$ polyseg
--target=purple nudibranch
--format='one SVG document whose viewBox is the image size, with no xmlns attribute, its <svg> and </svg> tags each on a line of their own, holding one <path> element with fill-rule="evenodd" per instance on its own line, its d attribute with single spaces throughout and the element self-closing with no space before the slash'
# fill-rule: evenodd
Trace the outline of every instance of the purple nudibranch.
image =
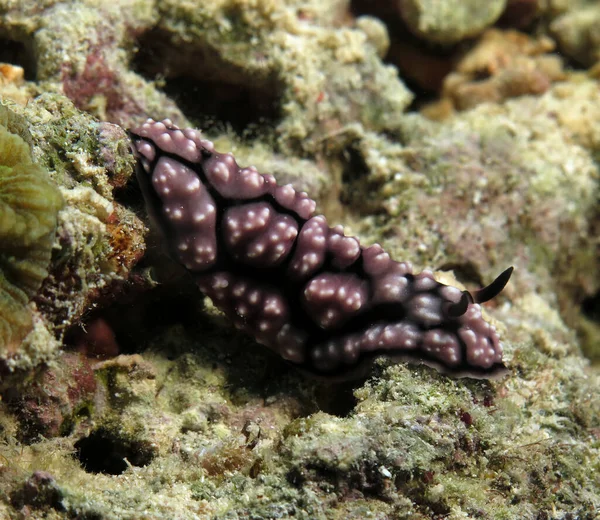
<svg viewBox="0 0 600 520">
<path fill-rule="evenodd" d="M 410 263 L 394 261 L 378 244 L 363 248 L 355 237 L 345 236 L 341 226 L 330 228 L 323 215 L 314 215 L 316 204 L 303 192 L 299 193 L 290 185 L 278 186 L 273 175 L 262 175 L 253 167 L 240 168 L 230 153 L 216 153 L 213 144 L 194 129 L 180 129 L 169 120 L 158 122 L 151 119 L 130 133 L 139 162 L 138 177 L 149 214 L 158 225 L 173 258 L 187 268 L 200 288 L 237 326 L 293 364 L 313 374 L 340 379 L 357 376 L 366 362 L 379 355 L 426 364 L 453 375 L 486 378 L 505 372 L 500 341 L 496 329 L 482 318 L 480 304 L 498 295 L 511 277 L 512 267 L 503 272 L 492 284 L 472 294 L 437 282 L 429 269 L 413 275 Z"/>
</svg>

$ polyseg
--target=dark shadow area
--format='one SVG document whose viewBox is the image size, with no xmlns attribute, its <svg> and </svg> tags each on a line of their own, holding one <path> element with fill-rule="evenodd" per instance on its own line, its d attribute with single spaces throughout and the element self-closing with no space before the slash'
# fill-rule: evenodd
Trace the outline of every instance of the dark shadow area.
<svg viewBox="0 0 600 520">
<path fill-rule="evenodd" d="M 155 455 L 148 444 L 117 437 L 102 428 L 75 442 L 76 456 L 84 470 L 91 473 L 101 473 L 113 475 L 119 475 L 127 469 L 128 463 L 134 466 L 144 466 L 150 463 Z"/>
<path fill-rule="evenodd" d="M 66 333 L 64 343 L 69 348 L 99 359 L 107 359 L 120 354 L 131 354 L 145 351 L 148 342 L 163 330 L 173 325 L 180 324 L 187 328 L 197 326 L 203 305 L 203 297 L 188 275 L 158 285 L 152 289 L 141 287 L 125 287 L 123 293 L 117 302 L 87 316 L 83 324 L 77 324 Z"/>
<path fill-rule="evenodd" d="M 383 212 L 381 205 L 379 186 L 373 179 L 369 165 L 366 162 L 363 154 L 356 143 L 348 146 L 341 152 L 340 162 L 342 165 L 342 178 L 341 189 L 339 199 L 342 205 L 353 208 L 353 211 L 358 211 L 362 214 L 372 215 Z"/>
<path fill-rule="evenodd" d="M 0 38 L 0 62 L 2 62 L 20 66 L 24 69 L 25 79 L 29 81 L 32 81 L 36 79 L 37 68 L 33 51 L 30 45 L 26 45 L 25 43 L 5 38 Z"/>
<path fill-rule="evenodd" d="M 347 417 L 354 409 L 357 403 L 357 400 L 354 395 L 353 391 L 364 383 L 364 377 L 358 380 L 336 383 L 322 383 L 318 385 L 315 391 L 315 396 L 319 409 L 326 413 L 340 417 Z"/>
<path fill-rule="evenodd" d="M 600 292 L 599 292 L 583 300 L 581 306 L 584 316 L 591 320 L 595 322 L 600 323 Z"/>
<path fill-rule="evenodd" d="M 139 42 L 139 50 L 132 64 L 132 69 L 148 80 L 162 82 L 164 92 L 175 101 L 180 108 L 198 127 L 206 129 L 215 127 L 219 130 L 230 129 L 239 134 L 251 138 L 260 131 L 264 132 L 275 127 L 280 117 L 280 108 L 281 86 L 273 73 L 258 77 L 254 77 L 245 70 L 226 62 L 211 48 L 181 49 L 169 41 L 168 36 L 157 30 L 143 35 Z M 260 62 L 259 55 L 254 58 Z"/>
<path fill-rule="evenodd" d="M 192 118 L 200 128 L 228 127 L 238 134 L 251 139 L 268 129 L 274 127 L 279 119 L 279 97 L 277 92 L 266 92 L 252 86 L 251 82 L 247 85 L 242 86 L 233 84 L 196 80 L 192 78 L 181 77 L 166 81 L 164 90 L 167 95 L 176 101 L 181 110 Z"/>
<path fill-rule="evenodd" d="M 342 181 L 344 185 L 353 184 L 362 180 L 369 175 L 370 169 L 366 163 L 362 154 L 355 146 L 348 146 L 343 152 L 344 167 L 342 173 Z"/>
</svg>

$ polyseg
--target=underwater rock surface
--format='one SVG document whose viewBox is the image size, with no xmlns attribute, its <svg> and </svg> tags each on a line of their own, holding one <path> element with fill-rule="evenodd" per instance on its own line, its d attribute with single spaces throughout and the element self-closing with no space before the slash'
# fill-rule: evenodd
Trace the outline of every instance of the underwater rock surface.
<svg viewBox="0 0 600 520">
<path fill-rule="evenodd" d="M 220 0 L 213 2 L 130 0 L 120 2 L 0 0 L 2 42 L 0 97 L 24 122 L 33 158 L 59 186 L 65 205 L 59 213 L 47 279 L 32 296 L 33 330 L 0 372 L 0 518 L 191 519 L 285 518 L 328 519 L 597 518 L 600 503 L 600 374 L 590 359 L 600 358 L 598 169 L 600 98 L 593 54 L 581 53 L 590 25 L 571 23 L 585 2 L 557 3 L 535 9 L 493 38 L 475 32 L 472 41 L 457 37 L 470 60 L 461 63 L 447 46 L 441 51 L 410 32 L 411 48 L 436 57 L 441 79 L 426 95 L 387 61 L 405 36 L 397 22 L 345 0 Z M 517 267 L 508 287 L 483 313 L 501 335 L 509 375 L 495 381 L 456 380 L 427 369 L 379 360 L 367 378 L 352 385 L 310 380 L 234 329 L 167 256 L 145 213 L 133 176 L 135 161 L 126 131 L 148 118 L 171 118 L 179 127 L 200 127 L 218 150 L 232 151 L 238 160 L 310 194 L 329 222 L 343 224 L 365 244 L 381 243 L 394 259 L 433 269 L 437 281 L 473 291 L 512 263 Z M 450 73 L 465 75 L 452 95 L 461 101 L 445 110 L 441 87 Z M 555 48 L 567 49 L 589 69 L 565 67 Z M 476 87 L 481 80 L 486 96 L 471 104 L 457 93 Z M 543 88 L 531 88 L 540 73 L 546 74 Z M 505 2 L 513 18 L 518 20 L 516 2 Z"/>
</svg>

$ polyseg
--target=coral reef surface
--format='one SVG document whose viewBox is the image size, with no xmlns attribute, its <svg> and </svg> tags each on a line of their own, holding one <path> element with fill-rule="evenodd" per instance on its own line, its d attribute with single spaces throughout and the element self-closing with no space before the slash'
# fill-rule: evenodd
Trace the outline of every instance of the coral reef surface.
<svg viewBox="0 0 600 520">
<path fill-rule="evenodd" d="M 0 306 L 0 320 L 31 319 L 27 336 L 0 350 L 0 518 L 15 519 L 341 519 L 597 519 L 600 512 L 600 357 L 600 228 L 599 197 L 600 115 L 595 0 L 519 0 L 475 2 L 359 0 L 117 0 L 0 0 L 0 99 L 12 122 L 0 118 L 0 140 L 15 143 L 29 170 L 45 171 L 61 195 L 44 199 L 53 212 L 20 213 L 11 252 L 2 238 L 0 272 L 31 252 L 29 232 L 41 223 L 44 261 L 36 267 L 17 308 Z M 506 376 L 490 380 L 454 379 L 433 370 L 379 358 L 364 378 L 348 382 L 311 379 L 236 329 L 169 256 L 144 208 L 129 131 L 149 118 L 169 118 L 181 128 L 198 127 L 218 150 L 231 151 L 241 166 L 253 167 L 307 192 L 327 219 L 368 245 L 378 242 L 394 259 L 430 269 L 437 282 L 473 293 L 511 264 L 516 268 L 509 284 L 482 312 L 501 337 Z M 15 168 L 0 165 L 0 208 L 5 208 L 4 174 Z M 5 228 L 5 209 L 0 210 L 0 238 Z"/>
<path fill-rule="evenodd" d="M 8 129 L 20 126 L 18 119 L 6 109 L 0 105 L 0 120 L 8 126 L 0 125 L 0 352 L 0 356 L 5 357 L 16 352 L 25 335 L 31 330 L 33 323 L 28 303 L 38 290 L 47 276 L 57 223 L 57 216 L 63 202 L 59 190 L 40 166 L 33 162 L 29 146 L 23 138 Z"/>
</svg>

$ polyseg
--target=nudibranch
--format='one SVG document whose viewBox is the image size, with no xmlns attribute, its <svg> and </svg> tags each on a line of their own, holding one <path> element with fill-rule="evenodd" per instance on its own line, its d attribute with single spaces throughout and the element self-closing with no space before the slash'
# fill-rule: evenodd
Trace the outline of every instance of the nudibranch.
<svg viewBox="0 0 600 520">
<path fill-rule="evenodd" d="M 344 379 L 361 373 L 360 366 L 380 355 L 431 365 L 443 372 L 459 376 L 490 377 L 504 371 L 501 345 L 495 328 L 483 319 L 480 304 L 498 295 L 509 280 L 513 268 L 506 269 L 492 284 L 472 294 L 436 281 L 431 270 L 413 274 L 410 263 L 394 261 L 378 244 L 363 248 L 355 237 L 345 236 L 341 226 L 329 227 L 324 216 L 315 214 L 316 204 L 305 192 L 298 192 L 290 185 L 279 186 L 272 175 L 259 173 L 254 167 L 240 168 L 231 153 L 220 153 L 195 129 L 180 129 L 169 120 L 158 122 L 150 119 L 130 134 L 138 160 L 138 178 L 151 219 L 158 225 L 172 257 L 191 273 L 200 289 L 238 327 L 294 365 L 315 375 Z"/>
</svg>

